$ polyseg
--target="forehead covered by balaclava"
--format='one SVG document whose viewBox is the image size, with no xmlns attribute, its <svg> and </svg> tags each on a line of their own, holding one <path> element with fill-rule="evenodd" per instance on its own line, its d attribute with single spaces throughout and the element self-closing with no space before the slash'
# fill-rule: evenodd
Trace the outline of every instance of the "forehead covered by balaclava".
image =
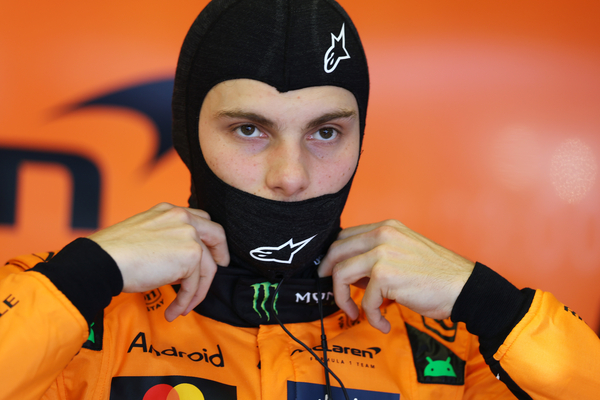
<svg viewBox="0 0 600 400">
<path fill-rule="evenodd" d="M 173 100 L 173 136 L 175 148 L 186 165 L 192 170 L 191 160 L 199 156 L 198 121 L 201 105 L 208 91 L 217 84 L 226 80 L 246 78 L 264 82 L 283 92 L 314 86 L 330 85 L 345 88 L 354 94 L 359 108 L 361 139 L 364 131 L 369 90 L 368 68 L 360 39 L 352 22 L 346 13 L 335 1 L 327 0 L 214 0 L 208 4 L 192 25 L 183 43 L 177 67 Z"/>
<path fill-rule="evenodd" d="M 190 206 L 207 211 L 214 222 L 221 224 L 225 231 L 232 263 L 273 280 L 283 276 L 290 277 L 307 276 L 335 239 L 340 228 L 340 217 L 350 189 L 352 178 L 339 192 L 297 202 L 282 202 L 261 198 L 235 188 L 222 181 L 211 171 L 203 157 L 199 142 L 198 131 L 200 109 L 207 94 L 216 84 L 233 79 L 250 79 L 263 82 L 283 92 L 317 86 L 335 86 L 347 89 L 354 94 L 358 104 L 361 140 L 364 132 L 369 86 L 367 63 L 357 31 L 345 11 L 334 0 L 214 0 L 205 8 L 194 22 L 183 43 L 176 73 L 173 101 L 173 136 L 175 148 L 191 172 L 192 180 Z"/>
</svg>

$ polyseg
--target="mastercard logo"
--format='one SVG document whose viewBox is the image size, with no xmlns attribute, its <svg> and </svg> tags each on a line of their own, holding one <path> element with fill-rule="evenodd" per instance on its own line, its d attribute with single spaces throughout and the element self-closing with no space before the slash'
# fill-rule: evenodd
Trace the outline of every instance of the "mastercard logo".
<svg viewBox="0 0 600 400">
<path fill-rule="evenodd" d="M 167 384 L 159 384 L 152 387 L 145 393 L 143 400 L 205 400 L 203 393 L 194 385 L 186 383 L 176 385 L 175 387 Z"/>
</svg>

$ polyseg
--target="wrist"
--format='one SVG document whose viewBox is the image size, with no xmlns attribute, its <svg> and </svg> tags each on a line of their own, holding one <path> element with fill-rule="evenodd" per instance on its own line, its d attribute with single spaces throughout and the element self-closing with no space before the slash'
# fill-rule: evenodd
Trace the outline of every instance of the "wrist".
<svg viewBox="0 0 600 400">
<path fill-rule="evenodd" d="M 84 238 L 79 238 L 67 245 L 51 259 L 45 263 L 40 263 L 30 270 L 43 274 L 71 301 L 89 323 L 94 319 L 95 315 L 109 304 L 112 298 L 120 293 L 123 287 L 123 281 L 120 271 L 111 256 L 92 240 Z"/>
</svg>

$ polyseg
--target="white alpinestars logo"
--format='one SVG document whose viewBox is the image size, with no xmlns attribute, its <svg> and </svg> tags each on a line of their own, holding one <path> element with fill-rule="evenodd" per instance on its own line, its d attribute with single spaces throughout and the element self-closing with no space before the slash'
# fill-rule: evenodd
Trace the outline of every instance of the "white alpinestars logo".
<svg viewBox="0 0 600 400">
<path fill-rule="evenodd" d="M 317 235 L 311 237 L 295 244 L 292 239 L 277 247 L 265 246 L 254 249 L 250 251 L 250 255 L 255 259 L 261 261 L 267 261 L 287 264 L 291 264 L 294 256 L 297 253 Z"/>
<path fill-rule="evenodd" d="M 351 58 L 345 46 L 345 24 L 342 24 L 342 27 L 338 37 L 331 33 L 332 44 L 327 51 L 324 57 L 324 70 L 326 73 L 330 73 L 334 71 L 337 67 L 340 61 L 341 60 Z"/>
</svg>

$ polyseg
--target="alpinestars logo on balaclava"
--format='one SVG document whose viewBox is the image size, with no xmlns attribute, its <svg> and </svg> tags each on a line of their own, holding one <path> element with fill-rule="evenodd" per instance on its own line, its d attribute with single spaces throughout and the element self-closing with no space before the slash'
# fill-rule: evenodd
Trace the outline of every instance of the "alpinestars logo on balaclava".
<svg viewBox="0 0 600 400">
<path fill-rule="evenodd" d="M 346 59 L 351 58 L 345 46 L 345 29 L 344 31 L 345 24 L 342 24 L 342 27 L 338 37 L 331 33 L 331 47 L 327 51 L 324 58 L 324 69 L 326 73 L 330 73 L 334 71 L 338 65 L 340 61 Z"/>
<path fill-rule="evenodd" d="M 281 245 L 276 247 L 268 246 L 259 247 L 250 251 L 250 255 L 255 259 L 264 262 L 275 262 L 287 264 L 291 264 L 294 256 L 298 252 L 309 242 L 316 236 L 316 235 L 294 244 L 293 238 Z"/>
<path fill-rule="evenodd" d="M 173 141 L 176 149 L 192 174 L 192 190 L 190 206 L 207 211 L 213 220 L 224 227 L 232 263 L 274 280 L 284 277 L 311 277 L 317 265 L 315 261 L 326 252 L 340 230 L 340 217 L 350 189 L 352 178 L 339 192 L 297 202 L 284 202 L 268 200 L 239 190 L 222 181 L 210 170 L 203 157 L 198 138 L 198 119 L 203 100 L 212 87 L 221 82 L 236 79 L 251 79 L 263 82 L 283 92 L 324 85 L 341 87 L 353 93 L 358 103 L 361 140 L 364 132 L 369 89 L 368 67 L 360 39 L 352 22 L 343 9 L 334 0 L 213 0 L 203 10 L 190 29 L 182 46 L 176 74 L 173 101 Z M 277 248 L 282 244 L 289 244 L 292 254 L 285 258 L 268 255 L 266 247 Z M 248 32 L 248 25 L 242 21 L 252 21 L 252 31 Z M 297 240 L 302 241 L 313 238 L 299 247 Z"/>
</svg>

